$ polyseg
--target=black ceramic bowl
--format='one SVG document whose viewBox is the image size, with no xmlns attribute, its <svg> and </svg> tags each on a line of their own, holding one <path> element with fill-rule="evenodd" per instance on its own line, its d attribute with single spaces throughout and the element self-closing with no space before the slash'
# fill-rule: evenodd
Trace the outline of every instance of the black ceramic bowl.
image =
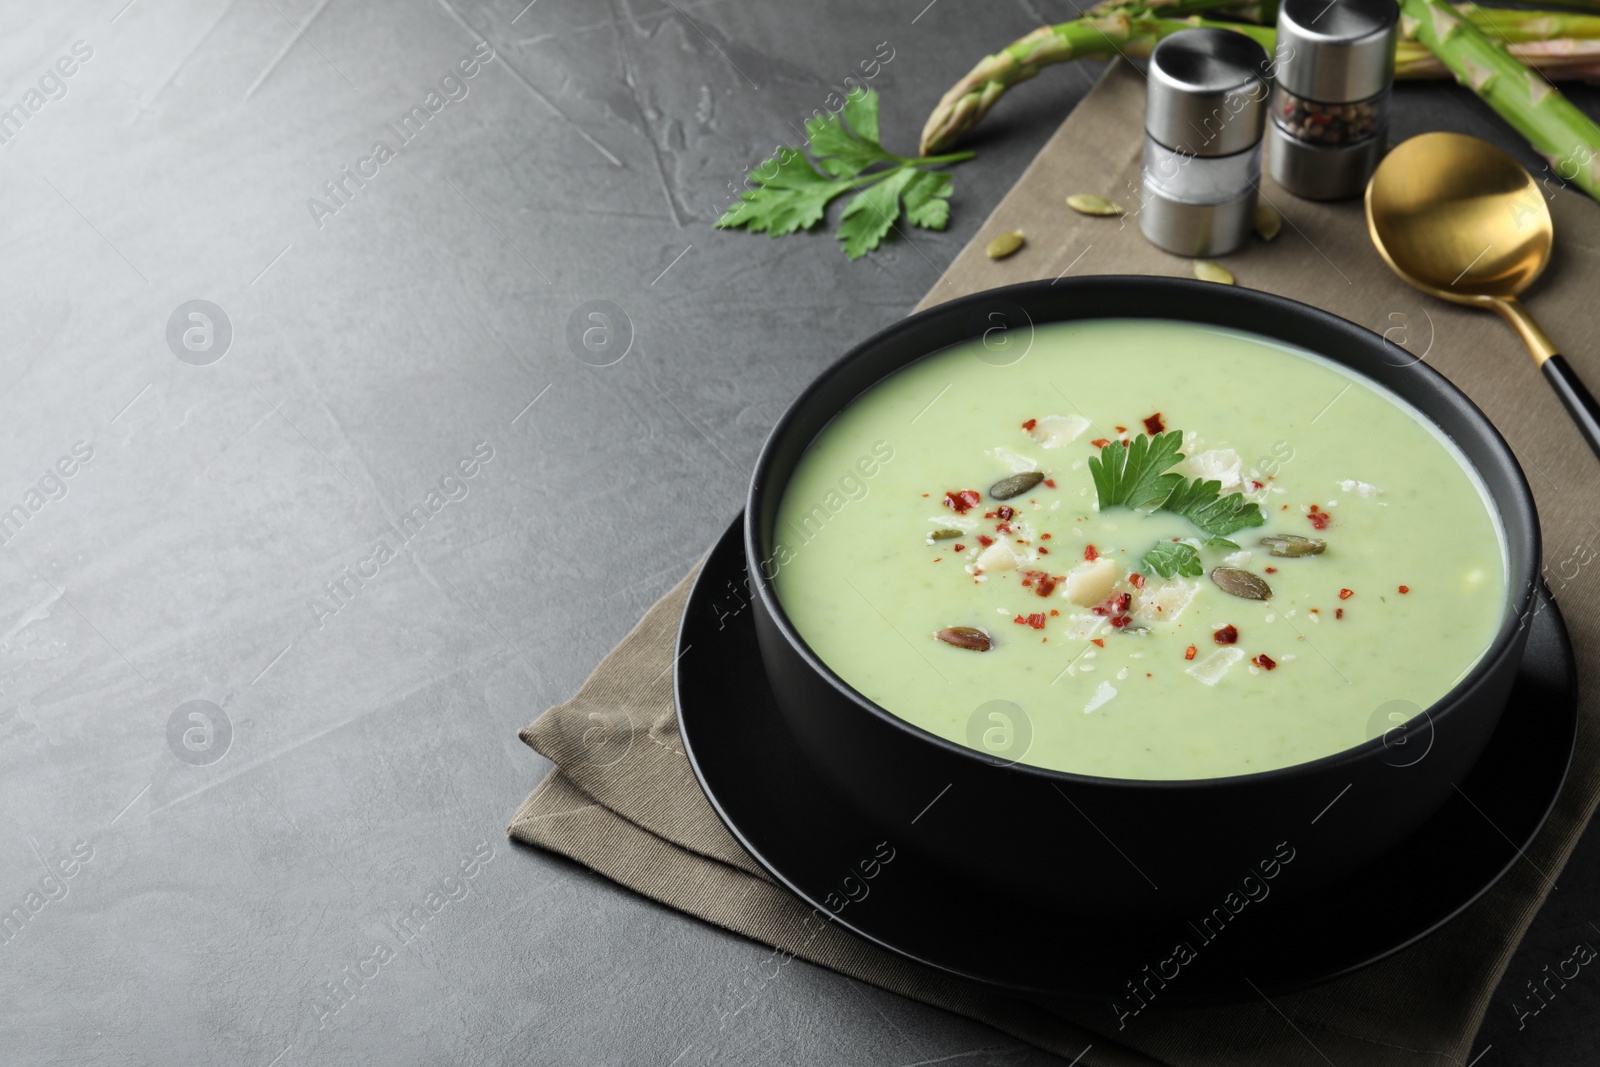
<svg viewBox="0 0 1600 1067">
<path fill-rule="evenodd" d="M 774 429 L 756 466 L 746 510 L 745 553 L 752 584 L 759 646 L 775 697 L 800 747 L 869 822 L 894 841 L 949 867 L 982 872 L 999 897 L 974 904 L 975 916 L 1003 898 L 1095 908 L 1096 913 L 1150 915 L 1219 904 L 1252 873 L 1256 884 L 1288 851 L 1295 875 L 1275 883 L 1276 892 L 1301 892 L 1355 869 L 1400 842 L 1432 814 L 1477 761 L 1501 714 L 1524 648 L 1541 554 L 1538 522 L 1528 485 L 1508 446 L 1482 412 L 1439 373 L 1367 329 L 1306 305 L 1252 290 L 1177 279 L 1134 276 L 1102 276 L 1018 285 L 962 298 L 911 316 L 862 343 L 818 378 L 795 402 Z M 1444 697 L 1404 726 L 1338 754 L 1281 769 L 1224 778 L 1164 781 L 1102 778 L 1005 763 L 906 723 L 851 689 L 802 640 L 780 605 L 772 580 L 775 515 L 788 480 L 803 452 L 832 417 L 870 386 L 916 359 L 959 342 L 985 337 L 998 359 L 1010 359 L 1005 346 L 1025 344 L 1033 325 L 1092 318 L 1156 318 L 1243 329 L 1309 349 L 1382 384 L 1420 410 L 1455 442 L 1482 478 L 1500 514 L 1508 556 L 1508 603 L 1496 638 L 1477 666 Z"/>
</svg>

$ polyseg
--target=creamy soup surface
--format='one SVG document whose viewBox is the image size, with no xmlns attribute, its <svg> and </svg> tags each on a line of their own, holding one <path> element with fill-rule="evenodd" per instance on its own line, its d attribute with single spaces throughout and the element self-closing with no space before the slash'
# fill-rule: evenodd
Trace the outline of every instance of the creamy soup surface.
<svg viewBox="0 0 1600 1067">
<path fill-rule="evenodd" d="M 806 452 L 780 504 L 773 562 L 779 599 L 807 644 L 846 682 L 899 718 L 1000 759 L 1091 775 L 1144 779 L 1192 779 L 1251 773 L 1327 757 L 1394 728 L 1448 692 L 1487 650 L 1507 608 L 1506 571 L 1499 523 L 1481 485 L 1453 445 L 1400 399 L 1318 356 L 1252 334 L 1180 323 L 1107 319 L 1045 326 L 991 349 L 976 341 L 938 352 L 878 383 L 831 422 Z"/>
</svg>

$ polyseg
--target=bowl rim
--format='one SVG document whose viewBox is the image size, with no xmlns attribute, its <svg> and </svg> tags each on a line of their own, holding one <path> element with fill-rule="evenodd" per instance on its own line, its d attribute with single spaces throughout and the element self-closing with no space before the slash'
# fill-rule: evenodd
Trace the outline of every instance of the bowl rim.
<svg viewBox="0 0 1600 1067">
<path fill-rule="evenodd" d="M 1128 287 L 1203 296 L 1215 306 L 1243 309 L 1270 307 L 1368 348 L 1392 343 L 1368 328 L 1307 303 L 1259 290 L 1173 277 L 1146 275 L 1089 275 L 1076 278 L 1024 282 L 961 296 L 903 317 L 853 346 L 815 377 L 787 408 L 768 435 L 752 473 L 744 510 L 743 547 L 747 572 L 756 597 L 782 637 L 812 671 L 863 712 L 907 735 L 976 765 L 1064 784 L 1110 788 L 1171 789 L 1221 789 L 1310 775 L 1369 759 L 1384 747 L 1384 734 L 1316 759 L 1258 771 L 1215 777 L 1148 779 L 1093 775 L 997 759 L 919 727 L 882 707 L 841 679 L 801 636 L 783 608 L 760 548 L 762 500 L 788 486 L 774 482 L 771 472 L 801 413 L 833 379 L 859 358 L 915 326 L 949 318 L 956 327 L 977 308 L 1004 302 L 1024 309 L 1032 325 L 1135 317 L 1091 314 L 1034 321 L 1027 305 L 1031 298 Z M 1509 444 L 1485 413 L 1443 374 L 1419 357 L 1400 369 L 1416 370 L 1441 403 L 1455 408 L 1494 454 L 1507 477 L 1509 502 L 1490 496 L 1505 541 L 1507 604 L 1498 631 L 1475 665 L 1448 690 L 1406 723 L 1426 719 L 1435 730 L 1518 647 L 1517 636 L 1527 631 L 1542 559 L 1541 529 L 1530 486 Z M 1203 322 L 1190 315 L 1162 312 L 1168 305 L 1158 300 L 1145 318 L 1235 329 L 1306 349 L 1338 365 L 1343 373 L 1370 381 L 1386 393 L 1394 390 L 1328 352 L 1276 336 L 1255 326 Z M 909 364 L 974 337 L 969 330 L 965 335 L 899 364 L 855 395 L 860 395 Z M 1448 439 L 1454 440 L 1432 413 L 1411 397 L 1402 397 Z M 1529 546 L 1523 573 L 1512 573 L 1516 542 Z M 1474 474 L 1488 484 L 1483 467 L 1460 450 Z M 1093 307 L 1092 297 L 1078 302 Z"/>
</svg>

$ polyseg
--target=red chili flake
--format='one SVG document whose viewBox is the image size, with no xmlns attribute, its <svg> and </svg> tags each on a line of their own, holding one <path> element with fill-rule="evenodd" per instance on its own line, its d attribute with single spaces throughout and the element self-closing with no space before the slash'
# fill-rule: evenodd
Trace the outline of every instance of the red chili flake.
<svg viewBox="0 0 1600 1067">
<path fill-rule="evenodd" d="M 1042 613 L 1034 613 L 1027 616 L 1027 623 L 1032 629 L 1041 630 L 1046 626 L 1046 615 Z"/>
<path fill-rule="evenodd" d="M 1046 532 L 1041 535 L 1041 540 L 1049 540 L 1053 537 L 1051 533 Z"/>
<path fill-rule="evenodd" d="M 1041 546 L 1038 550 L 1040 555 L 1049 555 L 1049 549 L 1045 547 Z"/>
<path fill-rule="evenodd" d="M 1342 619 L 1345 611 L 1341 608 L 1337 608 L 1335 614 L 1335 619 Z"/>
<path fill-rule="evenodd" d="M 1097 559 L 1099 554 L 1095 546 L 1092 543 L 1087 545 L 1084 550 L 1084 560 L 1091 562 Z"/>
<path fill-rule="evenodd" d="M 1277 573 L 1277 568 L 1269 566 L 1265 568 L 1265 573 L 1271 574 L 1273 573 Z"/>
<path fill-rule="evenodd" d="M 986 535 L 980 534 L 977 539 L 979 543 L 982 547 L 989 547 L 995 543 L 995 539 Z"/>
<path fill-rule="evenodd" d="M 1253 479 L 1249 482 L 1254 490 L 1259 490 L 1264 487 L 1262 482 L 1258 480 Z"/>
<path fill-rule="evenodd" d="M 1102 438 L 1097 438 L 1090 441 L 1091 445 L 1097 448 L 1104 448 L 1110 443 L 1108 439 Z"/>
<path fill-rule="evenodd" d="M 920 495 L 924 498 L 927 498 L 931 495 L 928 493 L 924 493 Z"/>
<path fill-rule="evenodd" d="M 1113 628 L 1122 628 L 1128 626 L 1132 621 L 1131 615 L 1121 614 L 1113 617 L 1109 620 L 1110 624 Z"/>
<path fill-rule="evenodd" d="M 1320 614 L 1320 609 L 1316 608 L 1310 608 L 1308 610 L 1310 614 Z"/>
<path fill-rule="evenodd" d="M 1008 506 L 1000 506 L 994 514 L 1001 520 L 1008 521 L 1014 517 L 1015 513 L 1014 509 Z"/>
<path fill-rule="evenodd" d="M 1119 425 L 1114 427 L 1119 434 L 1125 434 L 1127 431 L 1127 427 Z"/>
<path fill-rule="evenodd" d="M 1000 533 L 1011 533 L 1012 529 L 1008 523 L 1001 522 L 996 524 L 996 531 Z"/>
<path fill-rule="evenodd" d="M 1197 653 L 1197 647 L 1192 644 L 1187 647 L 1184 655 L 1185 660 L 1193 660 Z"/>
<path fill-rule="evenodd" d="M 1256 656 L 1252 661 L 1256 665 L 1264 670 L 1269 671 L 1275 669 L 1277 663 L 1264 653 Z"/>
<path fill-rule="evenodd" d="M 941 562 L 943 557 L 936 557 L 932 562 L 936 563 Z M 961 546 L 957 546 L 958 548 Z"/>
<path fill-rule="evenodd" d="M 1101 648 L 1104 648 L 1104 640 L 1099 638 L 1093 638 L 1090 642 Z"/>
<path fill-rule="evenodd" d="M 1051 609 L 1049 613 L 1051 617 L 1059 616 L 1059 610 L 1055 609 Z"/>
<path fill-rule="evenodd" d="M 1137 572 L 1135 572 L 1129 575 L 1129 582 L 1136 588 L 1143 588 L 1145 584 L 1145 579 L 1143 575 Z"/>
<path fill-rule="evenodd" d="M 944 504 L 954 510 L 959 514 L 963 514 L 972 507 L 979 503 L 980 497 L 977 491 L 971 490 L 961 490 L 957 491 L 949 491 L 944 494 Z"/>
<path fill-rule="evenodd" d="M 954 550 L 958 552 L 963 552 L 966 550 L 966 546 L 959 544 L 954 545 Z"/>
<path fill-rule="evenodd" d="M 1021 624 L 1025 625 L 1026 621 L 1024 617 L 1019 614 L 1014 618 L 1013 622 L 1016 624 Z"/>
<path fill-rule="evenodd" d="M 1281 510 L 1289 510 L 1289 504 L 1285 504 L 1281 506 Z"/>
<path fill-rule="evenodd" d="M 1410 590 L 1408 585 L 1398 585 L 1398 592 L 1401 594 L 1408 594 Z"/>
<path fill-rule="evenodd" d="M 1348 588 L 1342 588 L 1339 592 L 1339 597 L 1342 601 L 1348 599 L 1354 595 L 1352 590 Z"/>
<path fill-rule="evenodd" d="M 1051 478 L 1046 478 L 1042 484 L 1049 488 L 1056 489 L 1056 482 Z"/>
<path fill-rule="evenodd" d="M 1307 517 L 1315 529 L 1320 530 L 1325 530 L 1332 521 L 1332 517 L 1327 513 L 1320 511 L 1318 506 L 1314 504 L 1310 506 Z"/>
<path fill-rule="evenodd" d="M 1147 434 L 1153 436 L 1163 432 L 1165 428 L 1161 412 L 1157 412 L 1150 416 L 1143 419 Z"/>
<path fill-rule="evenodd" d="M 1126 612 L 1129 608 L 1131 604 L 1131 594 L 1125 592 L 1116 597 L 1115 602 L 1115 609 L 1119 612 Z"/>
<path fill-rule="evenodd" d="M 990 511 L 984 513 L 984 518 L 988 519 L 992 519 L 996 518 L 996 512 Z"/>
<path fill-rule="evenodd" d="M 1037 424 L 1037 419 L 1031 418 L 1020 425 L 1026 431 L 1030 432 L 1036 428 Z"/>
<path fill-rule="evenodd" d="M 1026 571 L 1022 582 L 1023 586 L 1033 586 L 1037 594 L 1042 597 L 1049 596 L 1054 590 L 1059 580 L 1042 571 Z"/>
<path fill-rule="evenodd" d="M 1235 643 L 1238 639 L 1238 632 L 1235 626 L 1229 624 L 1215 631 L 1213 636 L 1216 643 L 1220 645 L 1230 645 Z"/>
</svg>

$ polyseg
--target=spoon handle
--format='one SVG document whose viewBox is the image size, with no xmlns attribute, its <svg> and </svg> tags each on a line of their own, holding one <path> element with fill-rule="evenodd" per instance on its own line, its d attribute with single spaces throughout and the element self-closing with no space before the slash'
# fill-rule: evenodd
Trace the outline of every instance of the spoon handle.
<svg viewBox="0 0 1600 1067">
<path fill-rule="evenodd" d="M 1552 354 L 1545 359 L 1541 365 L 1545 375 L 1595 454 L 1600 457 L 1600 405 L 1561 354 Z"/>
</svg>

